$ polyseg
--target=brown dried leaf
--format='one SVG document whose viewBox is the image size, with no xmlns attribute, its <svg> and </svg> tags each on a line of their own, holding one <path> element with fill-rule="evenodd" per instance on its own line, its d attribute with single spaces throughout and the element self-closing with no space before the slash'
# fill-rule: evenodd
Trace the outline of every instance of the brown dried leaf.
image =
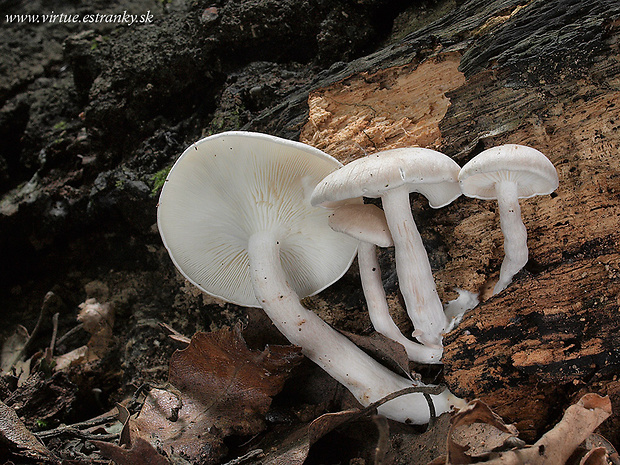
<svg viewBox="0 0 620 465">
<path fill-rule="evenodd" d="M 112 329 L 114 322 L 114 313 L 112 305 L 108 303 L 101 303 L 91 297 L 79 305 L 80 311 L 78 314 L 77 319 L 83 326 L 85 330 L 91 334 L 95 334 L 104 328 Z"/>
<path fill-rule="evenodd" d="M 597 448 L 603 448 L 607 451 L 608 459 L 609 463 L 616 465 L 620 465 L 620 457 L 614 445 L 605 437 L 597 433 L 592 433 L 586 440 L 582 445 L 586 450 L 591 450 Z"/>
<path fill-rule="evenodd" d="M 84 345 L 62 355 L 55 357 L 55 367 L 54 367 L 56 371 L 61 371 L 71 366 L 79 365 L 79 364 L 88 362 L 88 355 L 89 351 L 88 346 Z"/>
<path fill-rule="evenodd" d="M 591 393 L 583 396 L 578 402 L 567 409 L 561 421 L 530 448 L 532 458 L 530 463 L 543 465 L 564 464 L 579 445 L 585 441 L 588 437 L 612 412 L 610 397 L 602 397 L 596 394 Z"/>
<path fill-rule="evenodd" d="M 500 417 L 496 414 L 482 401 L 477 398 L 469 403 L 466 407 L 460 410 L 453 416 L 452 423 L 453 427 L 458 427 L 470 425 L 477 423 L 482 423 L 491 425 L 503 432 L 512 434 L 516 434 L 516 431 L 512 425 L 506 425 Z"/>
<path fill-rule="evenodd" d="M 489 409 L 475 407 L 476 411 L 472 414 L 468 413 L 471 409 L 467 408 L 455 415 L 449 438 L 449 457 L 447 463 L 451 465 L 475 463 L 483 463 L 497 465 L 564 465 L 575 451 L 588 437 L 611 413 L 611 403 L 608 397 L 602 397 L 596 394 L 586 394 L 575 404 L 568 408 L 560 422 L 551 430 L 544 435 L 534 444 L 530 446 L 503 452 L 490 453 L 485 456 L 473 457 L 464 453 L 470 448 L 452 441 L 452 435 L 455 425 L 470 424 L 481 421 L 502 429 L 503 422 Z M 601 452 L 592 452 L 592 462 L 585 462 L 597 464 L 598 456 Z"/>
<path fill-rule="evenodd" d="M 56 463 L 58 460 L 36 437 L 33 433 L 31 433 L 21 421 L 13 409 L 0 401 L 0 443 L 7 444 L 9 449 L 22 456 L 39 461 Z"/>
<path fill-rule="evenodd" d="M 590 450 L 582 459 L 580 462 L 580 465 L 608 465 L 608 457 L 606 449 L 602 447 L 598 447 Z"/>
<path fill-rule="evenodd" d="M 305 461 L 312 445 L 319 439 L 333 430 L 354 418 L 360 417 L 360 410 L 349 410 L 335 413 L 330 413 L 322 415 L 310 423 L 298 429 L 292 434 L 279 446 L 265 457 L 260 460 L 261 465 L 302 465 Z"/>
<path fill-rule="evenodd" d="M 313 444 L 324 436 L 340 426 L 363 417 L 376 414 L 376 409 L 384 403 L 397 397 L 415 392 L 420 392 L 420 388 L 411 387 L 395 392 L 364 408 L 325 414 L 317 418 L 313 421 L 299 428 L 294 432 L 281 444 L 273 448 L 265 457 L 260 460 L 260 465 L 300 465 L 304 463 Z M 432 447 L 434 437 L 440 437 L 443 444 L 445 444 L 445 436 L 448 428 L 439 426 L 446 419 L 442 414 L 432 429 L 417 437 L 421 438 L 420 443 L 415 447 Z M 377 447 L 384 450 L 377 450 L 378 464 L 384 459 L 386 464 L 391 462 L 389 455 L 390 451 L 386 451 L 385 437 L 386 432 L 380 425 L 379 430 L 380 438 Z M 439 430 L 439 436 L 436 435 Z"/>
<path fill-rule="evenodd" d="M 131 436 L 129 423 L 131 417 L 128 409 L 123 405 L 117 403 L 116 406 L 118 412 L 117 419 L 122 425 L 122 427 L 119 439 L 119 445 L 131 445 Z"/>
<path fill-rule="evenodd" d="M 138 438 L 130 449 L 126 449 L 112 444 L 100 441 L 90 441 L 100 449 L 102 455 L 107 458 L 115 462 L 119 465 L 169 465 L 170 463 L 166 458 L 161 455 L 145 440 Z"/>
<path fill-rule="evenodd" d="M 480 457 L 485 455 L 493 449 L 501 446 L 510 437 L 516 437 L 518 433 L 514 425 L 506 425 L 499 416 L 494 413 L 486 404 L 479 399 L 475 399 L 452 417 L 452 424 L 448 437 L 448 463 L 455 465 L 475 463 Z"/>
<path fill-rule="evenodd" d="M 192 461 L 199 460 L 203 463 L 211 463 L 222 455 L 224 448 L 222 438 L 233 434 L 246 435 L 255 434 L 264 428 L 264 416 L 271 403 L 271 397 L 281 390 L 288 375 L 302 358 L 297 347 L 270 346 L 262 352 L 250 350 L 246 345 L 237 326 L 234 330 L 224 329 L 216 332 L 195 334 L 188 348 L 174 352 L 170 362 L 169 382 L 175 388 L 170 390 L 155 389 L 150 392 L 138 417 L 130 420 L 131 439 L 143 438 L 168 454 L 177 454 Z"/>
<path fill-rule="evenodd" d="M 369 336 L 364 336 L 342 331 L 342 333 L 354 342 L 358 346 L 389 367 L 406 377 L 411 377 L 411 371 L 409 367 L 410 363 L 407 353 L 403 345 L 396 342 L 379 333 L 374 333 Z"/>
</svg>

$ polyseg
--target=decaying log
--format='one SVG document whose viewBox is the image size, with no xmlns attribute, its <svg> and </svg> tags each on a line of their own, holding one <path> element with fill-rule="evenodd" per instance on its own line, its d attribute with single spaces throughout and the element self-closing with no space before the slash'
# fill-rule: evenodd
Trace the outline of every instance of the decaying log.
<svg viewBox="0 0 620 465">
<path fill-rule="evenodd" d="M 429 253 L 439 292 L 445 302 L 455 297 L 454 287 L 481 293 L 481 302 L 446 340 L 444 373 L 450 389 L 467 398 L 480 397 L 508 421 L 516 422 L 527 440 L 538 436 L 575 397 L 583 387 L 610 395 L 615 412 L 619 412 L 620 330 L 620 66 L 619 54 L 620 5 L 611 1 L 493 2 L 485 9 L 466 1 L 443 19 L 405 38 L 403 42 L 320 78 L 291 101 L 265 115 L 271 127 L 298 131 L 302 121 L 301 140 L 322 148 L 345 162 L 388 148 L 416 145 L 437 148 L 463 164 L 485 148 L 511 142 L 532 146 L 547 154 L 558 170 L 561 186 L 553 195 L 521 201 L 524 222 L 529 233 L 530 262 L 507 289 L 495 297 L 490 295 L 503 257 L 502 240 L 496 203 L 461 198 L 442 210 L 432 211 L 416 196 L 413 209 Z M 306 105 L 310 106 L 306 120 L 291 108 Z M 397 321 L 403 310 L 392 305 Z M 608 424 L 618 422 L 617 413 Z"/>
</svg>

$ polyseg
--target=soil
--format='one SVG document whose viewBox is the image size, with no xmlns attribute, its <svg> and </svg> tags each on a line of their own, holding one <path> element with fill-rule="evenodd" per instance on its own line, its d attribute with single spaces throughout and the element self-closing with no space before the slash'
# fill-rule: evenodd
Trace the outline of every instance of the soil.
<svg viewBox="0 0 620 465">
<path fill-rule="evenodd" d="M 563 410 L 586 391 L 610 395 L 615 413 L 600 430 L 616 447 L 620 446 L 620 336 L 620 243 L 618 220 L 620 213 L 620 73 L 619 50 L 620 6 L 613 0 L 490 1 L 320 0 L 312 2 L 275 0 L 226 0 L 0 1 L 0 258 L 0 341 L 7 341 L 20 325 L 35 333 L 26 350 L 28 358 L 49 347 L 54 331 L 59 338 L 73 329 L 54 349 L 60 355 L 88 343 L 91 335 L 76 328 L 79 305 L 91 298 L 114 306 L 113 338 L 101 358 L 54 374 L 28 391 L 7 380 L 0 383 L 0 401 L 10 399 L 21 420 L 34 431 L 91 419 L 132 398 L 143 385 L 160 386 L 167 382 L 170 356 L 183 346 L 161 327 L 162 322 L 185 336 L 244 323 L 247 345 L 260 351 L 268 344 L 286 344 L 264 315 L 201 294 L 176 271 L 162 243 L 156 225 L 157 196 L 168 169 L 186 146 L 204 136 L 227 130 L 254 130 L 304 142 L 326 151 L 344 163 L 387 148 L 420 145 L 442 151 L 462 165 L 484 149 L 504 143 L 528 144 L 544 152 L 559 170 L 560 188 L 552 195 L 521 202 L 531 260 L 506 291 L 490 295 L 504 253 L 496 204 L 462 198 L 437 212 L 412 195 L 412 209 L 427 249 L 442 302 L 456 298 L 456 288 L 480 293 L 481 302 L 447 338 L 443 368 L 414 367 L 426 378 L 439 380 L 465 399 L 481 398 L 532 441 L 557 422 Z M 275 444 L 282 443 L 279 430 L 355 404 L 345 393 L 310 364 L 303 364 L 275 401 L 266 437 Z M 339 282 L 303 303 L 339 330 L 372 335 L 355 264 Z M 372 463 L 379 432 L 371 421 L 335 431 L 314 445 L 307 463 Z M 412 443 L 417 430 L 390 424 L 389 451 L 383 463 L 427 463 L 440 453 Z M 379 251 L 384 281 L 394 318 L 405 334 L 412 329 L 400 303 L 392 250 Z M 84 460 L 102 460 L 87 441 L 56 439 L 46 443 L 52 451 Z M 243 454 L 245 437 L 232 437 L 221 464 Z M 80 21 L 52 20 L 52 11 Z M 135 24 L 123 22 L 122 13 L 137 15 Z M 85 22 L 98 14 L 116 21 Z M 51 291 L 55 305 L 44 304 Z"/>
</svg>

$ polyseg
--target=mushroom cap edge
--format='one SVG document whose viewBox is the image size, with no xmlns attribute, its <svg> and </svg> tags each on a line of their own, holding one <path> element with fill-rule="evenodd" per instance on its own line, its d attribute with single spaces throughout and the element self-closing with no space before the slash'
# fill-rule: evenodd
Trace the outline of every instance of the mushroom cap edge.
<svg viewBox="0 0 620 465">
<path fill-rule="evenodd" d="M 282 265 L 292 287 L 302 297 L 316 294 L 332 284 L 343 276 L 351 265 L 357 251 L 357 241 L 332 230 L 327 223 L 330 210 L 310 206 L 309 196 L 314 186 L 327 174 L 342 165 L 337 160 L 321 151 L 305 144 L 264 134 L 241 131 L 230 131 L 206 137 L 190 145 L 177 160 L 170 171 L 161 192 L 157 213 L 157 222 L 163 242 L 175 266 L 186 279 L 206 293 L 237 305 L 259 307 L 253 292 L 247 267 L 247 251 L 243 247 L 243 226 L 231 231 L 221 231 L 229 226 L 214 218 L 211 210 L 203 207 L 212 203 L 216 198 L 239 202 L 239 197 L 231 190 L 231 179 L 219 179 L 218 175 L 204 158 L 216 159 L 220 155 L 218 163 L 227 163 L 223 160 L 232 153 L 236 154 L 233 165 L 226 170 L 230 175 L 243 173 L 244 180 L 257 178 L 256 173 L 248 173 L 244 160 L 250 153 L 264 151 L 263 155 L 251 156 L 252 160 L 266 157 L 271 165 L 293 161 L 290 157 L 281 154 L 292 151 L 303 159 L 303 164 L 318 162 L 312 173 L 302 172 L 293 180 L 297 187 L 296 199 L 304 198 L 302 207 L 310 209 L 316 218 L 295 231 L 293 251 L 283 251 L 281 255 Z M 299 282 L 302 278 L 292 276 L 294 268 L 294 255 L 305 246 L 312 247 L 312 253 L 321 253 L 321 269 L 310 273 L 314 282 L 305 285 Z M 227 236 L 233 237 L 237 243 L 219 249 L 215 252 L 196 251 L 183 244 L 198 240 L 216 244 Z M 246 257 L 237 260 L 237 264 L 247 269 L 228 270 L 227 282 L 215 284 L 209 277 L 218 267 L 231 265 L 230 261 L 246 252 Z M 182 193 L 178 201 L 179 192 L 188 191 L 178 182 L 190 180 L 191 190 L 198 190 L 210 185 L 209 193 L 198 198 L 189 192 Z M 317 245 L 318 235 L 329 238 L 330 245 Z M 246 209 L 258 199 L 241 199 Z M 235 218 L 234 214 L 226 213 L 222 215 L 228 223 Z M 314 235 L 300 240 L 304 229 Z M 209 158 L 209 152 L 215 146 L 220 151 Z M 263 179 L 262 182 L 279 189 L 273 182 Z M 192 166 L 197 160 L 204 163 L 201 167 Z M 339 262 L 335 267 L 327 266 L 332 260 Z M 268 200 L 260 198 L 260 204 L 269 204 Z M 224 191 L 221 195 L 215 191 L 219 187 Z M 303 268 L 313 266 L 304 261 Z M 240 288 L 239 295 L 230 290 Z M 307 260 L 311 262 L 318 259 L 312 256 Z M 283 240 L 282 249 L 287 246 Z M 250 172 L 257 167 L 252 165 Z M 213 263 L 219 263 L 213 269 Z"/>
<path fill-rule="evenodd" d="M 432 208 L 440 208 L 450 203 L 462 194 L 457 179 L 461 167 L 447 155 L 431 149 L 419 147 L 406 147 L 386 150 L 369 155 L 351 162 L 330 174 L 317 185 L 310 200 L 314 206 L 359 197 L 377 198 L 388 190 L 407 185 L 410 192 L 418 192 L 425 196 Z"/>
<path fill-rule="evenodd" d="M 541 152 L 531 147 L 515 144 L 506 144 L 487 149 L 477 155 L 464 165 L 459 174 L 459 181 L 462 191 L 465 196 L 486 200 L 493 200 L 497 198 L 495 191 L 495 183 L 504 180 L 516 181 L 519 185 L 518 198 L 528 198 L 538 195 L 546 195 L 556 190 L 559 184 L 558 174 L 552 162 Z"/>
</svg>

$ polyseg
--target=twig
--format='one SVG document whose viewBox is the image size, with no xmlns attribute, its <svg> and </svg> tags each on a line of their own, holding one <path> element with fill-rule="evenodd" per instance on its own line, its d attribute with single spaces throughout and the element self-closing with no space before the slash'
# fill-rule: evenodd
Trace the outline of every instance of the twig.
<svg viewBox="0 0 620 465">
<path fill-rule="evenodd" d="M 59 314 L 58 312 L 53 315 L 52 319 L 53 327 L 52 335 L 50 345 L 50 354 L 53 355 L 54 353 L 55 346 L 58 329 Z"/>
<path fill-rule="evenodd" d="M 47 439 L 52 437 L 56 437 L 64 435 L 75 437 L 87 440 L 96 440 L 107 441 L 119 438 L 119 433 L 101 434 L 96 434 L 85 432 L 85 431 L 70 427 L 66 427 L 62 429 L 58 428 L 55 430 L 51 430 L 47 432 L 34 433 L 40 439 Z M 44 434 L 47 433 L 53 433 L 55 434 Z"/>
<path fill-rule="evenodd" d="M 191 339 L 177 331 L 169 325 L 165 323 L 160 322 L 159 325 L 161 328 L 169 332 L 169 337 L 179 342 L 187 344 L 190 344 L 191 340 Z"/>
<path fill-rule="evenodd" d="M 79 428 L 84 428 L 96 426 L 117 420 L 117 415 L 106 415 L 70 425 L 63 425 L 53 429 L 34 433 L 39 439 L 45 439 L 66 434 L 76 436 L 85 439 L 99 439 L 103 440 L 108 439 L 113 439 L 118 437 L 118 433 L 107 435 L 98 435 L 84 432 Z"/>
<path fill-rule="evenodd" d="M 251 459 L 263 456 L 264 454 L 262 449 L 256 449 L 250 451 L 242 456 L 239 457 L 223 464 L 224 465 L 238 465 Z"/>
<path fill-rule="evenodd" d="M 427 430 L 430 430 L 433 426 L 435 422 L 436 418 L 436 411 L 431 397 L 429 393 L 425 392 L 423 394 L 428 404 L 429 408 L 429 421 L 427 426 Z"/>
<path fill-rule="evenodd" d="M 382 405 L 401 396 L 416 393 L 420 393 L 424 394 L 426 399 L 429 404 L 430 416 L 429 422 L 434 419 L 436 415 L 436 411 L 434 407 L 434 404 L 430 395 L 438 395 L 446 389 L 444 386 L 414 386 L 406 388 L 394 392 L 358 411 L 358 414 L 351 418 L 351 421 L 362 416 L 366 416 L 373 412 Z"/>
<path fill-rule="evenodd" d="M 57 344 L 58 345 L 62 344 L 66 339 L 77 332 L 83 328 L 83 324 L 81 323 L 80 323 L 66 332 L 65 334 L 58 339 Z"/>
</svg>

